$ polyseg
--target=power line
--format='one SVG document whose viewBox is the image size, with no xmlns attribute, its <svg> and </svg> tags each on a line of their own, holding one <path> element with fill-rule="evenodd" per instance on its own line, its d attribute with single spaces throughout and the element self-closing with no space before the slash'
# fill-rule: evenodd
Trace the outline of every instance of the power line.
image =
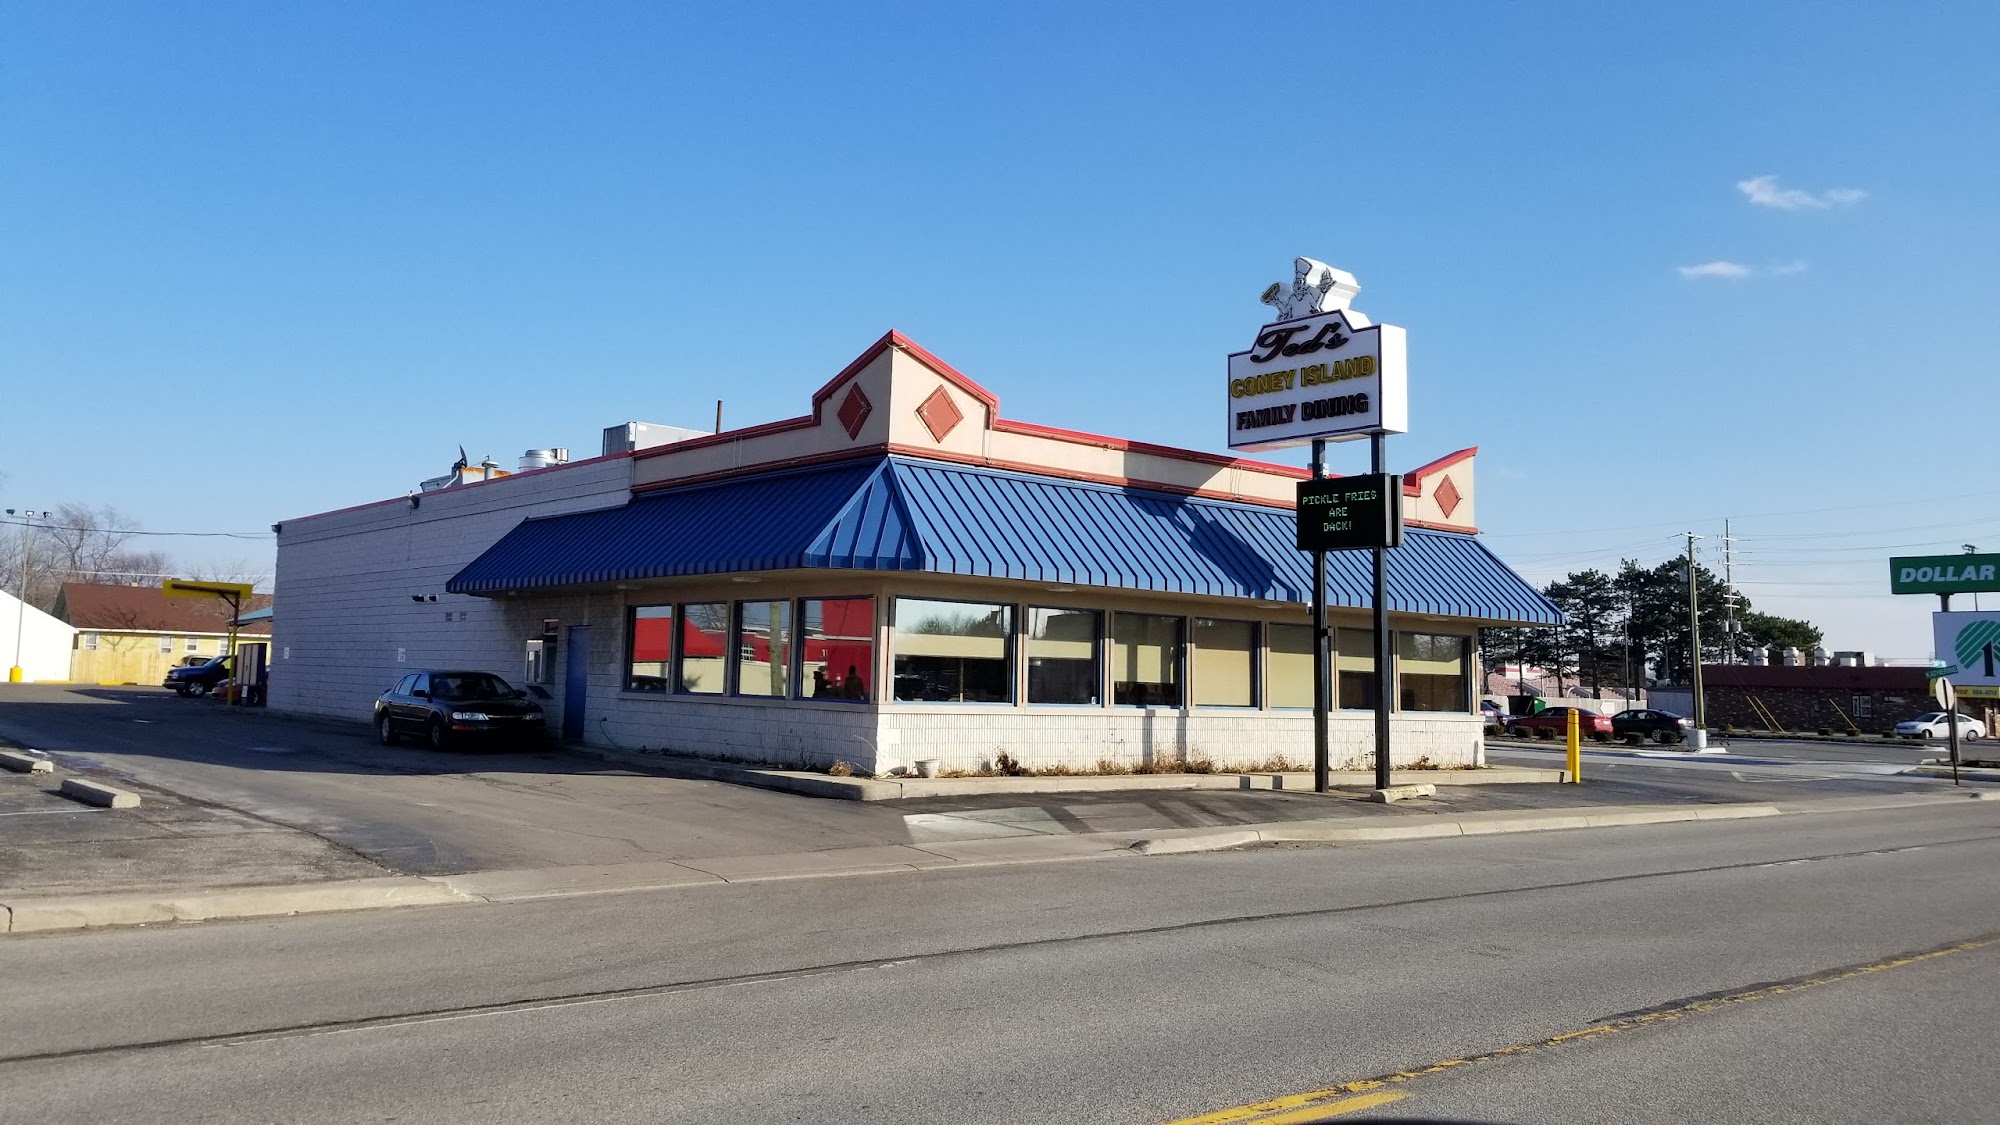
<svg viewBox="0 0 2000 1125">
<path fill-rule="evenodd" d="M 42 530 L 57 530 L 126 536 L 181 537 L 215 537 L 248 540 L 275 540 L 274 533 L 173 531 L 157 531 L 60 525 L 43 522 L 12 519 L 0 519 L 0 525 L 26 527 Z"/>
</svg>

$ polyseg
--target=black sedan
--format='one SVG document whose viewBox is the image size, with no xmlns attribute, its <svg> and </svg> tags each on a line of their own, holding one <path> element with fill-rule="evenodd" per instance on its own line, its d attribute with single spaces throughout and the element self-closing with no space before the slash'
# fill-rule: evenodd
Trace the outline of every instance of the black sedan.
<svg viewBox="0 0 2000 1125">
<path fill-rule="evenodd" d="M 1670 712 L 1648 709 L 1628 709 L 1612 716 L 1613 735 L 1630 743 L 1649 740 L 1662 744 L 1680 743 L 1685 740 L 1692 727 L 1691 720 Z"/>
<path fill-rule="evenodd" d="M 422 738 L 435 750 L 463 741 L 538 741 L 544 732 L 544 713 L 537 703 L 496 675 L 482 671 L 431 670 L 412 673 L 379 697 L 374 706 L 374 722 L 382 745 L 394 745 L 405 735 Z"/>
</svg>

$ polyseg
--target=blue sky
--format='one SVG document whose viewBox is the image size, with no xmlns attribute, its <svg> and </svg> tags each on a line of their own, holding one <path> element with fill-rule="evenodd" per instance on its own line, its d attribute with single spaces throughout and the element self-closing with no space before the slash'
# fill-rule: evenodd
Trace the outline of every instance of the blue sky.
<svg viewBox="0 0 2000 1125">
<path fill-rule="evenodd" d="M 1256 294 L 1306 253 L 1356 273 L 1362 311 L 1410 331 L 1413 427 L 1390 445 L 1398 468 L 1479 444 L 1480 521 L 1503 556 L 1537 579 L 1627 555 L 1654 562 L 1732 516 L 1745 588 L 1759 606 L 1821 622 L 1833 647 L 1925 656 L 1929 603 L 1884 595 L 1887 554 L 2000 543 L 1989 421 L 1999 320 L 1995 51 L 2000 13 L 1992 4 L 1036 5 L 41 4 L 16 1 L 0 22 L 0 507 L 108 502 L 157 531 L 256 531 L 286 517 L 403 493 L 466 449 L 509 463 L 531 445 L 592 449 L 603 426 L 631 419 L 706 426 L 720 397 L 732 426 L 799 413 L 810 391 L 891 326 L 995 390 L 1008 417 L 1204 449 L 1223 446 L 1222 366 L 1263 320 Z M 260 541 L 165 539 L 189 563 L 269 557 Z M 1339 450 L 1336 470 L 1366 467 L 1359 443 Z"/>
</svg>

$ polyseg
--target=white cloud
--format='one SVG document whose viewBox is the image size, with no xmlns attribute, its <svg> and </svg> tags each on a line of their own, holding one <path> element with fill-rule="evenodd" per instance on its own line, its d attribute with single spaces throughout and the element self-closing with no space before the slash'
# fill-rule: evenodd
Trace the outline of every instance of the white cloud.
<svg viewBox="0 0 2000 1125">
<path fill-rule="evenodd" d="M 1692 279 L 1715 278 L 1738 280 L 1749 277 L 1754 272 L 1751 268 L 1740 263 L 1724 260 L 1717 260 L 1697 265 L 1676 267 L 1683 278 Z"/>
<path fill-rule="evenodd" d="M 1803 260 L 1795 260 L 1790 262 L 1777 265 L 1770 268 L 1767 272 L 1774 276 L 1790 276 L 1806 272 L 1809 267 Z"/>
<path fill-rule="evenodd" d="M 1740 181 L 1736 185 L 1752 204 L 1786 210 L 1809 209 L 1827 209 L 1856 204 L 1867 197 L 1866 191 L 1855 188 L 1833 188 L 1819 195 L 1800 189 L 1780 188 L 1776 175 L 1763 175 Z"/>
</svg>

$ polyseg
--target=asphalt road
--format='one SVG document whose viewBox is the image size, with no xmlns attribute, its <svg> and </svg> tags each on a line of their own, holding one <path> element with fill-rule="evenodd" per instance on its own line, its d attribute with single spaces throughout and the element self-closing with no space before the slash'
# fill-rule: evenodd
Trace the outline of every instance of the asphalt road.
<svg viewBox="0 0 2000 1125">
<path fill-rule="evenodd" d="M 1320 1101 L 1279 1103 L 1277 1121 L 1316 1120 L 1342 1084 L 1483 1057 L 1363 1093 L 1399 1098 L 1366 1114 L 1507 1121 L 1990 1121 L 2000 1088 L 1983 1050 L 2000 1018 L 2000 945 L 1967 945 L 2000 934 L 2000 803 L 1957 799 L 1916 809 L 1329 848 L 1297 848 L 769 883 L 519 903 L 6 939 L 8 1017 L 0 1023 L 0 1118 L 41 1123 L 181 1120 L 710 1122 L 739 1121 L 1167 1122 L 1317 1090 Z"/>
</svg>

